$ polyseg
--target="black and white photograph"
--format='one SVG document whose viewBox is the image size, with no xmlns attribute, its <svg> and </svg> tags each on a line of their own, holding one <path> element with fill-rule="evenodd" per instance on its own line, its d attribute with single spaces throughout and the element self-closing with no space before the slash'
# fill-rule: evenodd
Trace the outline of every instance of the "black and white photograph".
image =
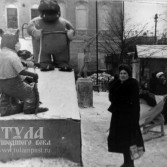
<svg viewBox="0 0 167 167">
<path fill-rule="evenodd" d="M 167 167 L 167 161 L 167 0 L 0 0 L 0 119 L 0 167 L 151 167 Z"/>
</svg>

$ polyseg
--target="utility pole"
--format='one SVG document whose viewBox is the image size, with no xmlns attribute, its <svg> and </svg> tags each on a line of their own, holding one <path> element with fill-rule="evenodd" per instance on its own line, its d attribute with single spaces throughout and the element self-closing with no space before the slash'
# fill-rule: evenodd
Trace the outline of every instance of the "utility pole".
<svg viewBox="0 0 167 167">
<path fill-rule="evenodd" d="M 124 55 L 123 51 L 124 53 L 124 33 L 125 29 L 124 25 L 125 27 L 124 22 L 124 18 L 125 20 L 124 15 L 124 1 L 122 1 L 122 12 L 121 10 L 122 14 L 121 18 L 122 17 L 121 19 L 123 20 L 121 20 L 122 24 L 121 27 L 122 25 L 122 37 L 121 38 L 122 42 L 121 40 L 122 44 L 121 49 L 122 47 L 121 52 L 121 58 L 120 59 L 122 64 L 124 60 L 123 54 Z"/>
<path fill-rule="evenodd" d="M 97 0 L 96 1 L 96 64 L 97 62 L 96 66 L 97 64 L 97 70 L 96 68 L 97 72 L 97 79 L 96 83 L 98 86 L 98 5 Z"/>
<path fill-rule="evenodd" d="M 155 44 L 157 44 L 157 26 L 158 18 L 158 14 L 155 14 L 154 20 L 155 22 L 155 37 L 154 35 Z"/>
</svg>

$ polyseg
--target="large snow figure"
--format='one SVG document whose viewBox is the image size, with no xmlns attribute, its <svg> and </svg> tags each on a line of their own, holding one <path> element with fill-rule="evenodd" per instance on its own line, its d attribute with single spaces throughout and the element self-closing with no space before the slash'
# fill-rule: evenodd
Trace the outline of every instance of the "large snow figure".
<svg viewBox="0 0 167 167">
<path fill-rule="evenodd" d="M 40 16 L 33 19 L 29 23 L 27 31 L 30 36 L 32 36 L 33 51 L 35 62 L 39 62 L 41 65 L 41 70 L 53 70 L 55 66 L 56 67 L 69 67 L 69 60 L 70 60 L 68 52 L 69 52 L 69 41 L 71 41 L 74 35 L 74 29 L 71 23 L 68 21 L 60 17 L 60 7 L 57 2 L 56 0 L 41 0 L 38 9 L 40 13 Z M 61 32 L 56 34 L 46 35 L 46 32 Z M 40 39 L 42 40 L 41 51 L 39 55 L 40 49 Z M 42 33 L 43 35 L 45 34 L 44 38 L 41 38 Z M 66 32 L 64 35 L 60 33 L 62 32 Z"/>
</svg>

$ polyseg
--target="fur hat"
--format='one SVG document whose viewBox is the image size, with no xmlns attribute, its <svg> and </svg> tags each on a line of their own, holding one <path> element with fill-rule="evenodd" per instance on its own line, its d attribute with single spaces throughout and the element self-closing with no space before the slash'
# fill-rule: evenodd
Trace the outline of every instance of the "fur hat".
<svg viewBox="0 0 167 167">
<path fill-rule="evenodd" d="M 161 78 L 159 77 L 165 74 L 162 72 L 158 72 L 156 75 L 157 78 Z"/>
<path fill-rule="evenodd" d="M 132 72 L 131 67 L 126 64 L 121 64 L 119 67 L 119 73 L 121 70 L 125 70 L 131 78 L 132 74 Z"/>
<path fill-rule="evenodd" d="M 2 34 L 1 44 L 1 48 L 6 47 L 10 49 L 15 50 L 15 46 L 18 41 L 19 43 L 19 30 L 17 30 L 15 34 L 11 33 L 6 33 Z"/>
</svg>

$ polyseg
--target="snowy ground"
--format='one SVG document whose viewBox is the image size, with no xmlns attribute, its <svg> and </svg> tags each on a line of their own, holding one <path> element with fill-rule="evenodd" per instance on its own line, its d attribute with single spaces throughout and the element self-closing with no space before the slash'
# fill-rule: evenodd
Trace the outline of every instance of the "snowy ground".
<svg viewBox="0 0 167 167">
<path fill-rule="evenodd" d="M 80 109 L 81 116 L 82 146 L 82 159 L 84 167 L 119 167 L 122 163 L 123 159 L 121 154 L 108 153 L 107 148 L 107 139 L 108 131 L 111 115 L 107 110 L 109 104 L 108 97 L 108 93 L 104 92 L 99 92 L 101 93 L 94 92 L 93 99 L 94 103 L 93 108 L 88 108 Z M 135 161 L 136 167 L 166 167 L 167 161 L 167 137 L 166 135 L 160 138 L 150 140 L 145 143 L 146 151 L 144 155 L 141 159 Z M 22 160 L 7 162 L 9 163 L 0 163 L 0 167 L 58 167 L 77 167 L 77 165 L 67 160 L 57 159 L 49 159 L 36 158 L 32 159 Z M 165 131 L 167 135 L 167 126 L 165 126 Z"/>
<path fill-rule="evenodd" d="M 94 95 L 94 108 L 81 109 L 80 111 L 81 113 L 82 127 L 83 157 L 83 161 L 84 167 L 118 167 L 122 164 L 123 160 L 123 158 L 121 154 L 116 154 L 107 152 L 107 138 L 109 125 L 111 117 L 111 115 L 107 110 L 107 109 L 109 105 L 108 97 L 108 93 L 103 92 L 99 93 L 95 92 Z M 142 158 L 135 161 L 135 166 L 138 167 L 166 167 L 167 165 L 167 137 L 166 135 L 162 137 L 154 139 L 151 139 L 149 134 L 149 137 L 151 140 L 145 141 L 146 152 Z M 167 126 L 165 126 L 165 132 L 167 135 Z M 148 139 L 147 135 L 143 137 Z"/>
</svg>

